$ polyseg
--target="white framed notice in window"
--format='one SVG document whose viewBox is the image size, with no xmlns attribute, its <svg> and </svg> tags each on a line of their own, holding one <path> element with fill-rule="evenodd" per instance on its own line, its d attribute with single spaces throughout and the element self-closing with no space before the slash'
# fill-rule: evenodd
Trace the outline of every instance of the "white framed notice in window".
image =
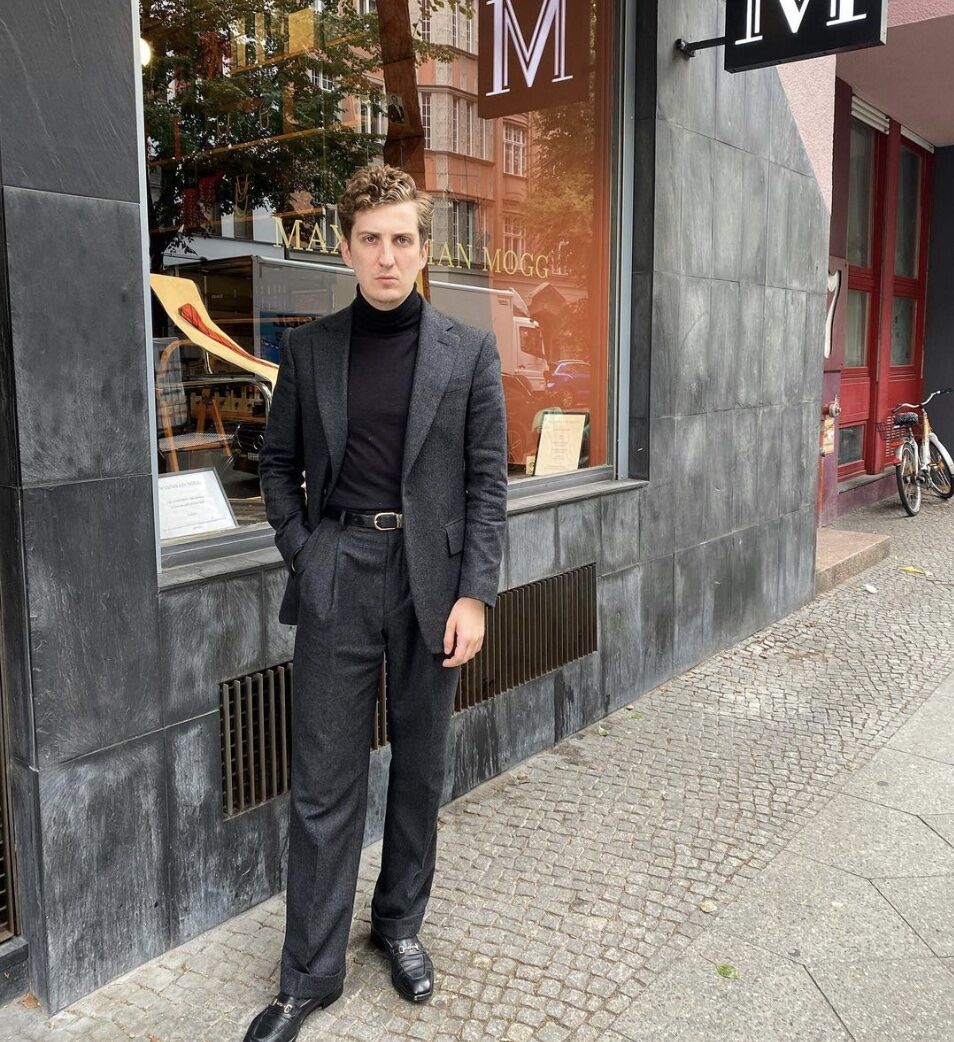
<svg viewBox="0 0 954 1042">
<path fill-rule="evenodd" d="M 162 474 L 158 478 L 160 537 L 163 542 L 185 538 L 207 533 L 237 528 L 238 525 L 218 474 L 213 468 Z"/>
<path fill-rule="evenodd" d="M 546 412 L 542 415 L 533 473 L 538 476 L 548 474 L 557 474 L 578 469 L 581 454 L 583 434 L 588 415 L 584 410 L 580 412 Z"/>
</svg>

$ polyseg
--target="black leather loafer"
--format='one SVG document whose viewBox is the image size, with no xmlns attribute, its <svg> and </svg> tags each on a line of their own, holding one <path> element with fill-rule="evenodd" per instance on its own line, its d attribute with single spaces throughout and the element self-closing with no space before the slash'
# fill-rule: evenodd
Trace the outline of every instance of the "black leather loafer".
<svg viewBox="0 0 954 1042">
<path fill-rule="evenodd" d="M 388 958 L 391 966 L 391 979 L 395 988 L 402 997 L 414 1002 L 423 1002 L 430 998 L 433 992 L 434 974 L 432 960 L 416 935 L 394 940 L 386 938 L 372 926 L 371 935 L 374 943 L 384 951 Z"/>
<path fill-rule="evenodd" d="M 340 997 L 343 991 L 343 985 L 339 985 L 337 989 L 325 996 L 301 998 L 282 992 L 253 1019 L 245 1035 L 244 1042 L 292 1042 L 297 1038 L 302 1024 L 307 1015 L 316 1009 L 326 1007 Z"/>
</svg>

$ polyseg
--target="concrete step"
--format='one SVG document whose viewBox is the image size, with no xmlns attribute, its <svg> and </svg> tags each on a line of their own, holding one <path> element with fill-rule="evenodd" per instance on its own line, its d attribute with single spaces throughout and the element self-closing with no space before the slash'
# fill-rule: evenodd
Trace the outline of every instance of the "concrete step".
<svg viewBox="0 0 954 1042">
<path fill-rule="evenodd" d="M 817 531 L 816 566 L 814 591 L 816 596 L 859 574 L 887 556 L 890 551 L 890 536 L 878 533 L 868 533 L 824 527 Z"/>
</svg>

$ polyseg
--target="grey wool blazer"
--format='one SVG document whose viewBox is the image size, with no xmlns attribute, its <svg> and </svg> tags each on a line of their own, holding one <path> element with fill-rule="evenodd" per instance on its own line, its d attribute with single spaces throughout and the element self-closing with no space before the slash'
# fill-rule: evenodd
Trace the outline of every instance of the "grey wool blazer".
<svg viewBox="0 0 954 1042">
<path fill-rule="evenodd" d="M 505 406 L 500 363 L 494 335 L 458 322 L 424 302 L 407 420 L 402 469 L 402 508 L 404 515 L 404 544 L 415 611 L 425 642 L 431 651 L 443 655 L 443 635 L 449 613 L 457 597 L 474 597 L 493 607 L 496 600 L 507 513 L 507 450 Z M 347 383 L 351 328 L 351 307 L 285 332 L 280 347 L 280 366 L 260 456 L 259 471 L 267 519 L 275 531 L 275 543 L 289 568 L 279 619 L 285 624 L 298 624 L 298 581 L 290 563 L 314 532 L 340 473 L 347 439 Z M 317 567 L 333 570 L 333 562 L 318 554 Z M 332 576 L 317 574 L 318 589 L 331 584 Z"/>
</svg>

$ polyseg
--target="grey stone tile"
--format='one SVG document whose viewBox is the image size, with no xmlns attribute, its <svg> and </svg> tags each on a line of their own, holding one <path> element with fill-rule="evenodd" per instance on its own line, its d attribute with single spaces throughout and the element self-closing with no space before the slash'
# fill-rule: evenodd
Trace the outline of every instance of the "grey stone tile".
<svg viewBox="0 0 954 1042">
<path fill-rule="evenodd" d="M 698 545 L 676 553 L 674 559 L 674 671 L 678 672 L 693 666 L 703 657 L 705 649 L 704 609 L 705 597 L 705 546 Z"/>
<path fill-rule="evenodd" d="M 130 7 L 122 2 L 89 5 L 5 5 L 4 17 L 0 23 L 0 48 L 7 57 L 0 68 L 0 123 L 4 128 L 3 176 L 6 184 L 26 188 L 137 201 L 140 153 L 137 140 L 135 78 L 140 74 Z M 75 251 L 78 244 L 72 235 L 64 241 L 64 252 Z M 127 263 L 129 254 L 119 251 Z"/>
<path fill-rule="evenodd" d="M 288 798 L 281 796 L 226 819 L 223 807 L 221 760 L 220 716 L 217 710 L 166 729 L 169 789 L 169 859 L 171 944 L 179 944 L 272 895 L 284 886 L 284 859 L 287 837 Z"/>
<path fill-rule="evenodd" d="M 599 645 L 602 649 L 604 695 L 608 710 L 612 711 L 632 699 L 638 690 L 642 657 L 640 646 L 641 635 L 633 634 L 631 620 L 640 617 L 640 568 L 634 567 L 605 577 L 600 586 L 599 617 Z"/>
<path fill-rule="evenodd" d="M 739 283 L 714 279 L 711 284 L 710 307 L 710 333 L 708 379 L 709 397 L 708 410 L 717 411 L 733 408 L 737 400 L 741 366 L 744 360 L 740 351 L 741 329 L 741 293 Z"/>
<path fill-rule="evenodd" d="M 594 498 L 561 504 L 557 509 L 558 547 L 558 564 L 561 571 L 595 563 L 599 573 L 601 552 L 601 499 Z"/>
<path fill-rule="evenodd" d="M 932 954 L 924 942 L 883 896 L 868 882 L 849 873 L 788 852 L 781 852 L 742 897 L 719 915 L 716 929 L 728 932 L 770 951 L 811 965 L 818 959 L 869 957 L 877 958 L 890 951 L 894 958 L 919 958 Z"/>
<path fill-rule="evenodd" d="M 882 1042 L 886 1039 L 896 1042 L 947 1042 L 954 1019 L 954 989 L 951 985 L 951 975 L 938 959 L 899 960 L 883 957 L 859 962 L 836 962 L 812 965 L 812 976 L 856 1042 Z"/>
<path fill-rule="evenodd" d="M 954 874 L 954 849 L 915 816 L 846 795 L 838 795 L 791 843 L 787 850 L 868 878 L 919 875 Z"/>
<path fill-rule="evenodd" d="M 556 743 L 607 715 L 607 710 L 603 694 L 601 656 L 598 651 L 563 665 L 554 675 L 554 697 L 555 703 L 554 726 L 554 736 Z"/>
<path fill-rule="evenodd" d="M 648 691 L 669 678 L 673 672 L 674 614 L 674 563 L 672 557 L 663 557 L 643 564 L 640 569 L 639 622 L 639 633 L 637 642 L 642 652 L 639 688 L 640 692 Z"/>
<path fill-rule="evenodd" d="M 714 5 L 700 5 L 690 0 L 669 0 L 666 4 L 658 5 L 656 110 L 659 117 L 712 137 L 715 127 L 715 84 L 717 61 L 717 49 L 703 50 L 690 60 L 674 50 L 675 40 L 680 37 L 687 40 L 708 38 L 716 35 L 717 13 Z"/>
<path fill-rule="evenodd" d="M 705 416 L 705 446 L 702 463 L 695 473 L 705 476 L 707 487 L 704 504 L 705 525 L 703 535 L 705 539 L 713 539 L 729 532 L 734 528 L 735 506 L 735 484 L 733 470 L 734 455 L 733 446 L 737 435 L 734 428 L 736 411 L 710 412 Z"/>
<path fill-rule="evenodd" d="M 715 138 L 741 149 L 746 146 L 746 84 L 744 75 L 734 74 L 725 72 L 719 59 L 716 71 L 716 105 Z M 725 34 L 725 5 L 719 4 L 717 11 L 718 27 L 716 35 L 721 36 Z"/>
<path fill-rule="evenodd" d="M 803 410 L 800 403 L 785 405 L 781 413 L 781 424 L 779 433 L 781 441 L 778 478 L 780 486 L 780 494 L 779 509 L 782 514 L 797 511 L 801 506 L 803 475 L 805 464 L 803 448 Z"/>
<path fill-rule="evenodd" d="M 742 152 L 742 167 L 739 187 L 736 189 L 744 203 L 740 232 L 739 279 L 764 284 L 766 270 L 767 232 L 769 223 L 768 204 L 768 161 L 756 155 Z"/>
<path fill-rule="evenodd" d="M 81 755 L 157 728 L 161 723 L 160 706 L 155 540 L 149 476 L 24 489 L 22 493 L 24 526 L 23 533 L 29 587 L 32 687 L 38 764 L 43 765 Z"/>
<path fill-rule="evenodd" d="M 142 254 L 138 205 L 8 188 L 5 194 L 14 350 L 17 370 L 17 414 L 23 485 L 151 473 L 150 441 L 154 434 L 149 425 L 141 266 L 129 260 Z M 97 291 L 75 276 L 78 271 L 96 271 Z M 56 306 L 51 306 L 50 287 L 56 287 Z M 103 165 L 97 153 L 97 169 Z"/>
<path fill-rule="evenodd" d="M 868 764 L 855 774 L 842 791 L 847 794 L 913 814 L 954 814 L 954 765 L 940 762 L 889 747 L 880 750 Z"/>
<path fill-rule="evenodd" d="M 450 746 L 453 777 L 452 798 L 456 798 L 488 779 L 500 773 L 500 737 L 498 731 L 498 718 L 492 698 L 464 712 L 454 714 L 451 723 Z"/>
<path fill-rule="evenodd" d="M 873 880 L 874 885 L 892 906 L 917 933 L 935 955 L 954 958 L 954 903 L 951 896 L 954 891 L 954 875 L 939 875 L 920 878 L 900 878 Z"/>
<path fill-rule="evenodd" d="M 165 723 L 176 723 L 207 712 L 219 705 L 219 683 L 278 662 L 263 659 L 262 634 L 263 629 L 260 576 L 256 574 L 230 579 L 221 579 L 201 585 L 164 590 L 160 597 L 160 609 Z"/>
<path fill-rule="evenodd" d="M 682 136 L 679 128 L 664 120 L 656 120 L 654 189 L 653 212 L 653 238 L 654 266 L 657 271 L 680 273 L 682 264 L 681 248 L 682 204 L 682 179 L 672 176 L 672 172 L 682 160 Z"/>
<path fill-rule="evenodd" d="M 555 673 L 549 673 L 493 698 L 498 724 L 498 734 L 501 740 L 499 755 L 500 770 L 505 771 L 537 752 L 552 747 L 555 742 Z"/>
<path fill-rule="evenodd" d="M 772 99 L 775 92 L 782 89 L 776 68 L 771 67 L 737 74 L 745 83 L 745 97 L 744 146 L 746 151 L 762 158 L 768 158 L 771 149 Z"/>
<path fill-rule="evenodd" d="M 672 385 L 673 413 L 678 416 L 692 415 L 706 411 L 708 390 L 711 300 L 711 282 L 707 279 L 688 278 L 683 280 L 680 301 L 679 332 L 679 350 L 672 363 Z"/>
<path fill-rule="evenodd" d="M 758 520 L 765 520 L 777 518 L 780 512 L 781 482 L 780 483 L 782 409 L 778 406 L 771 406 L 758 409 L 758 433 L 756 442 L 751 446 L 757 471 L 757 486 Z"/>
<path fill-rule="evenodd" d="M 3 695 L 8 714 L 6 726 L 9 755 L 35 766 L 34 723 L 29 657 L 30 642 L 26 579 L 24 568 L 20 494 L 17 489 L 0 485 L 0 531 L 5 535 L 0 547 L 0 634 L 3 653 Z"/>
<path fill-rule="evenodd" d="M 652 482 L 642 492 L 640 501 L 639 556 L 642 561 L 672 554 L 674 545 L 675 529 L 675 516 L 674 512 L 675 492 L 673 483 L 659 484 Z"/>
<path fill-rule="evenodd" d="M 512 514 L 508 517 L 507 538 L 507 565 L 510 588 L 522 585 L 539 578 L 554 574 L 559 570 L 557 546 L 556 507 L 522 514 Z"/>
<path fill-rule="evenodd" d="M 689 276 L 709 277 L 712 273 L 713 231 L 713 167 L 712 152 L 715 145 L 711 137 L 688 131 L 679 131 L 676 137 L 676 146 L 680 153 L 680 165 L 669 172 L 671 177 L 681 179 L 681 271 Z"/>
<path fill-rule="evenodd" d="M 700 940 L 663 975 L 653 982 L 617 1020 L 614 1027 L 634 1042 L 746 1042 L 756 1039 L 765 1042 L 853 1042 L 802 967 L 739 939 L 728 943 L 704 945 Z M 719 974 L 717 966 L 732 968 L 738 976 L 730 979 Z"/>
<path fill-rule="evenodd" d="M 763 356 L 761 372 L 761 402 L 765 405 L 779 405 L 783 403 L 786 366 L 785 350 L 786 320 L 786 291 L 773 287 L 766 287 L 764 291 L 763 305 Z"/>
<path fill-rule="evenodd" d="M 757 443 L 759 435 L 759 410 L 754 408 L 740 408 L 731 412 L 731 442 L 724 446 L 715 446 L 713 451 L 722 451 L 730 460 L 729 480 L 732 484 L 732 515 L 730 528 L 736 530 L 748 527 L 759 520 L 758 486 L 758 460 Z"/>
<path fill-rule="evenodd" d="M 747 206 L 739 205 L 743 181 L 744 155 L 739 149 L 715 140 L 712 146 L 712 202 L 713 212 L 712 235 L 712 276 L 717 279 L 736 280 L 740 279 L 742 230 L 746 221 L 754 218 Z"/>
<path fill-rule="evenodd" d="M 789 291 L 786 296 L 786 322 L 784 342 L 784 350 L 786 361 L 783 395 L 785 402 L 802 402 L 804 384 L 804 366 L 807 354 L 805 344 L 806 326 L 806 294 L 798 291 Z"/>
<path fill-rule="evenodd" d="M 710 462 L 707 440 L 707 415 L 701 414 L 677 417 L 675 421 L 675 442 L 678 447 L 674 461 L 677 469 L 673 486 L 672 509 L 674 513 L 675 535 L 675 549 L 680 550 L 703 541 L 707 529 L 708 517 L 707 502 L 711 493 Z"/>
<path fill-rule="evenodd" d="M 900 729 L 888 740 L 887 748 L 914 754 L 954 766 L 954 697 L 944 692 L 937 692 L 916 711 Z"/>
<path fill-rule="evenodd" d="M 264 569 L 262 574 L 263 590 L 263 606 L 264 648 L 262 657 L 264 665 L 275 665 L 293 659 L 296 627 L 281 624 L 278 619 L 279 610 L 284 594 L 288 573 L 283 566 L 281 569 Z"/>
<path fill-rule="evenodd" d="M 157 732 L 48 768 L 39 774 L 39 798 L 43 837 L 43 898 L 49 950 L 49 1000 L 55 1010 L 120 974 L 165 951 L 169 947 L 166 803 L 166 779 L 162 732 Z"/>
<path fill-rule="evenodd" d="M 606 574 L 638 563 L 640 540 L 640 506 L 645 490 L 637 489 L 599 498 L 601 517 L 600 529 L 602 533 L 602 542 L 599 573 Z"/>
<path fill-rule="evenodd" d="M 4 287 L 0 295 L 0 485 L 16 485 L 19 481 L 18 449 L 15 408 L 15 377 L 14 354 L 11 340 L 10 305 L 7 290 L 6 255 L 5 251 L 0 257 L 0 284 Z M 0 185 L 0 241 L 7 243 L 4 209 L 4 193 Z"/>
<path fill-rule="evenodd" d="M 680 276 L 659 270 L 653 274 L 653 317 L 652 322 L 650 406 L 655 416 L 669 416 L 682 411 L 674 397 L 674 369 L 680 356 L 681 344 L 679 318 L 682 281 Z"/>
<path fill-rule="evenodd" d="M 736 588 L 738 569 L 737 561 L 739 540 L 734 534 L 703 543 L 704 565 L 703 637 L 706 650 L 712 650 L 727 646 L 741 635 L 741 599 Z"/>
<path fill-rule="evenodd" d="M 798 175 L 785 168 L 772 163 L 768 168 L 767 211 L 772 217 L 767 229 L 766 260 L 766 285 L 776 287 L 791 287 L 797 284 L 797 266 L 804 261 L 803 256 L 795 254 L 795 244 L 806 218 L 804 213 L 798 213 L 796 204 Z"/>
<path fill-rule="evenodd" d="M 939 836 L 942 838 L 954 849 L 954 814 L 943 814 L 941 815 L 921 815 L 922 820 Z"/>
</svg>

